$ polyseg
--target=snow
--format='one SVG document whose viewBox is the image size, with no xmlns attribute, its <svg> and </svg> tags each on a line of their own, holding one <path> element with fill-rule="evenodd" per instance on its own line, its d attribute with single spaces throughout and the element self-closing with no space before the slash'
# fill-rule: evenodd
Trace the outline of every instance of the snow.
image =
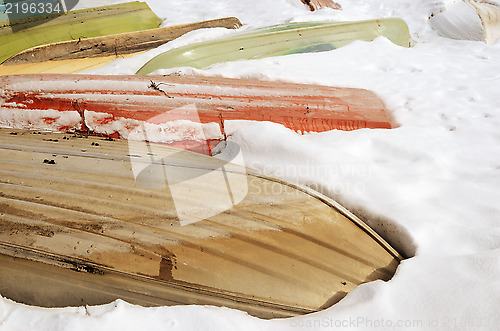
<svg viewBox="0 0 500 331">
<path fill-rule="evenodd" d="M 411 258 L 402 262 L 394 278 L 388 282 L 378 281 L 359 286 L 337 304 L 321 312 L 301 317 L 266 321 L 226 308 L 191 306 L 144 308 L 118 301 L 101 307 L 50 309 L 30 307 L 0 298 L 0 330 L 321 330 L 340 329 L 373 330 L 427 329 L 432 330 L 498 330 L 500 326 L 500 203 L 500 104 L 497 99 L 500 82 L 500 42 L 487 45 L 479 41 L 452 40 L 439 36 L 428 23 L 429 15 L 458 1 L 420 0 L 336 0 L 342 5 L 343 11 L 325 9 L 312 13 L 297 0 L 276 0 L 257 7 L 253 0 L 172 1 L 168 0 L 147 0 L 154 11 L 170 25 L 225 16 L 238 16 L 247 29 L 297 20 L 358 20 L 382 17 L 401 17 L 409 24 L 413 42 L 412 48 L 406 49 L 379 38 L 373 42 L 356 42 L 335 51 L 217 64 L 206 70 L 184 68 L 173 71 L 230 77 L 241 77 L 370 89 L 384 101 L 396 129 L 389 130 L 334 131 L 299 135 L 277 124 L 259 123 L 238 127 L 229 139 L 242 147 L 247 166 L 310 186 L 333 198 L 362 218 L 397 249 Z M 92 73 L 131 74 L 149 59 L 167 49 L 235 33 L 222 28 L 192 32 L 168 44 L 141 55 L 117 61 Z M 79 8 L 121 2 L 88 0 L 80 1 Z"/>
</svg>

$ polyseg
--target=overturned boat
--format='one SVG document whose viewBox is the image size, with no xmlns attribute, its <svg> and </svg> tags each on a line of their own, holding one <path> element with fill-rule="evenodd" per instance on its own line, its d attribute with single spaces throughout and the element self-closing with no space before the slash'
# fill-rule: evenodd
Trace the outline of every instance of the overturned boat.
<svg viewBox="0 0 500 331">
<path fill-rule="evenodd" d="M 239 60 L 245 60 L 302 53 L 320 52 L 333 50 L 357 40 L 371 41 L 380 36 L 386 37 L 394 43 L 404 47 L 409 47 L 410 39 L 408 25 L 400 18 L 385 18 L 355 22 L 311 22 L 291 23 L 263 28 L 237 34 L 230 37 L 206 41 L 173 49 L 159 55 L 149 61 L 140 68 L 137 74 L 142 75 L 150 74 L 156 70 L 187 66 L 201 69 L 216 63 Z"/>
<path fill-rule="evenodd" d="M 149 140 L 210 154 L 213 148 L 239 127 L 255 121 L 272 121 L 298 132 L 320 132 L 337 129 L 342 130 L 353 130 L 365 128 L 392 128 L 383 103 L 373 92 L 361 89 L 243 79 L 232 79 L 217 77 L 189 76 L 121 76 L 41 74 L 37 75 L 17 75 L 0 77 L 0 124 L 9 127 L 32 129 L 50 129 L 54 131 L 82 131 L 122 138 L 127 138 L 137 125 L 143 125 L 148 132 Z"/>
<path fill-rule="evenodd" d="M 0 295 L 27 304 L 52 307 L 104 304 L 118 298 L 144 306 L 191 304 L 225 306 L 242 310 L 263 318 L 286 317 L 314 312 L 331 306 L 359 284 L 378 279 L 390 280 L 402 258 L 391 246 L 359 219 L 333 200 L 309 189 L 257 174 L 250 170 L 218 159 L 145 141 L 128 141 L 70 134 L 0 128 Z"/>
<path fill-rule="evenodd" d="M 0 65 L 0 75 L 36 73 L 75 73 L 100 67 L 118 59 L 135 55 L 152 49 L 179 37 L 188 32 L 198 29 L 220 27 L 235 29 L 241 27 L 241 22 L 235 17 L 223 18 L 160 28 L 114 34 L 90 38 L 80 38 L 76 40 L 64 41 L 33 47 L 23 51 L 9 58 Z"/>
<path fill-rule="evenodd" d="M 20 52 L 36 46 L 57 42 L 73 40 L 78 40 L 83 37 L 87 38 L 149 29 L 158 28 L 162 21 L 149 7 L 146 3 L 139 2 L 126 3 L 67 12 L 62 14 L 56 14 L 22 18 L 16 20 L 0 22 L 0 63 Z"/>
<path fill-rule="evenodd" d="M 449 3 L 448 6 L 437 6 L 430 16 L 429 21 L 430 26 L 441 36 L 453 39 L 462 40 L 482 41 L 487 44 L 494 44 L 500 36 L 500 1 L 496 0 L 460 0 Z"/>
</svg>

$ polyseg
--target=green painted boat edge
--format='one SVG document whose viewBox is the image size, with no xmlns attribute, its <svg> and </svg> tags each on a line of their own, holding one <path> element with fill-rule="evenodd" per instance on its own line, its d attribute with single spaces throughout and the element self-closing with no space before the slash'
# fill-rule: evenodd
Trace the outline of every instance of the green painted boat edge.
<svg viewBox="0 0 500 331">
<path fill-rule="evenodd" d="M 50 43 L 78 39 L 82 36 L 92 37 L 157 28 L 162 21 L 149 7 L 146 2 L 134 2 L 92 8 L 68 12 L 63 15 L 47 15 L 16 20 L 12 22 L 0 22 L 0 44 L 7 45 L 0 50 L 0 63 L 14 55 L 29 48 Z M 20 31 L 13 32 L 13 25 Z M 132 24 L 131 17 L 137 18 Z M 43 20 L 47 23 L 40 24 Z"/>
<path fill-rule="evenodd" d="M 404 47 L 409 47 L 410 38 L 407 24 L 401 18 L 385 18 L 381 19 L 352 22 L 316 22 L 294 23 L 263 28 L 225 38 L 202 42 L 170 50 L 155 57 L 142 66 L 136 73 L 140 75 L 148 74 L 159 69 L 166 69 L 176 67 L 188 66 L 201 69 L 216 63 L 246 59 L 254 59 L 305 52 L 331 50 L 356 40 L 370 41 L 379 36 L 384 36 L 397 45 Z M 347 35 L 343 41 L 339 39 L 340 34 Z"/>
</svg>

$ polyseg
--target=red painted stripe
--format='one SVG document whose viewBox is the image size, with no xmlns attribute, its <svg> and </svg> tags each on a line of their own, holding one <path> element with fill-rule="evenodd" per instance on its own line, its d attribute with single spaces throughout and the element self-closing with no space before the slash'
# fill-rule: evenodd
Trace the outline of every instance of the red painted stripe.
<svg viewBox="0 0 500 331">
<path fill-rule="evenodd" d="M 174 115 L 169 111 L 181 107 L 194 104 L 202 123 L 220 123 L 220 115 L 225 120 L 246 120 L 275 122 L 295 131 L 321 132 L 335 129 L 342 130 L 352 130 L 364 128 L 391 128 L 383 104 L 374 93 L 363 89 L 343 88 L 325 86 L 214 77 L 166 76 L 111 76 L 37 74 L 0 77 L 3 94 L 0 98 L 3 109 L 77 111 L 78 109 L 111 115 L 98 122 L 103 125 L 111 122 L 116 118 L 125 118 L 146 121 L 162 114 L 162 120 L 169 121 L 181 119 L 178 114 Z"/>
</svg>

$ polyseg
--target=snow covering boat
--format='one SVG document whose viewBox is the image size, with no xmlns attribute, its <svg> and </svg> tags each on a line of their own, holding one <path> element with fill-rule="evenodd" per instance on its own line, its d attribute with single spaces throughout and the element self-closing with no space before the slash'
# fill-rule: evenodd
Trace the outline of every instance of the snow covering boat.
<svg viewBox="0 0 500 331">
<path fill-rule="evenodd" d="M 34 47 L 19 53 L 6 60 L 0 67 L 0 75 L 35 73 L 73 73 L 98 67 L 125 56 L 131 56 L 157 47 L 186 33 L 197 29 L 218 27 L 237 28 L 241 27 L 241 22 L 235 17 L 223 18 L 161 28 L 130 32 L 90 38 L 60 42 Z"/>
<path fill-rule="evenodd" d="M 76 40 L 83 37 L 87 38 L 105 35 L 156 28 L 161 24 L 162 20 L 153 13 L 146 3 L 138 2 L 120 4 L 68 12 L 61 15 L 57 14 L 53 15 L 32 17 L 0 23 L 0 63 L 14 55 L 32 47 L 61 41 Z"/>
<path fill-rule="evenodd" d="M 377 279 L 390 280 L 402 258 L 390 245 L 360 220 L 333 200 L 307 188 L 255 174 L 249 170 L 218 159 L 153 143 L 124 141 L 69 134 L 8 129 L 2 128 L 0 135 L 0 295 L 27 304 L 51 307 L 105 304 L 118 298 L 144 306 L 191 304 L 224 306 L 244 310 L 253 315 L 268 318 L 292 316 L 314 312 L 334 304 L 359 284 Z M 192 218 L 186 222 L 186 209 Z"/>
<path fill-rule="evenodd" d="M 114 137 L 128 138 L 138 125 L 145 126 L 152 140 L 209 154 L 214 146 L 239 127 L 254 121 L 269 121 L 281 124 L 297 132 L 320 132 L 332 130 L 352 130 L 364 128 L 391 128 L 383 103 L 373 92 L 361 89 L 330 87 L 326 86 L 215 77 L 191 76 L 121 76 L 40 74 L 5 76 L 0 77 L 0 125 L 19 128 L 46 129 L 57 131 L 90 131 L 95 134 L 110 135 Z"/>
<path fill-rule="evenodd" d="M 370 41 L 380 36 L 384 36 L 397 45 L 409 47 L 409 29 L 403 20 L 396 18 L 388 18 L 356 22 L 318 22 L 292 23 L 265 28 L 239 34 L 231 37 L 203 42 L 173 49 L 157 56 L 145 64 L 136 74 L 145 75 L 160 69 L 188 66 L 201 69 L 216 63 L 245 59 L 252 59 L 300 53 L 318 52 L 332 50 L 347 44 L 355 40 L 361 40 Z"/>
<path fill-rule="evenodd" d="M 429 22 L 433 29 L 443 36 L 452 39 L 482 41 L 488 44 L 493 44 L 500 36 L 500 1 L 494 0 L 461 0 L 454 3 L 448 8 L 441 8 L 431 15 Z"/>
</svg>

